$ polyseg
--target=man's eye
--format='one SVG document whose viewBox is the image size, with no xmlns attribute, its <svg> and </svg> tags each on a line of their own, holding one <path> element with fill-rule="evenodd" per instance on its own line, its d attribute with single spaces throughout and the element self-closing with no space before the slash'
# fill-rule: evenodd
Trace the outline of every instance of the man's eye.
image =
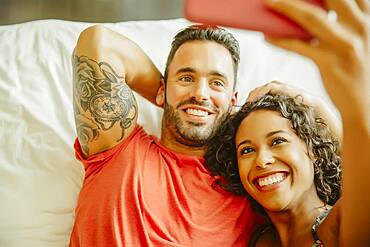
<svg viewBox="0 0 370 247">
<path fill-rule="evenodd" d="M 222 81 L 218 80 L 215 80 L 211 82 L 211 85 L 215 86 L 213 87 L 217 87 L 221 88 L 225 87 L 225 85 Z"/>
<path fill-rule="evenodd" d="M 287 140 L 281 137 L 279 137 L 274 139 L 273 139 L 272 143 L 273 147 L 275 145 L 277 145 L 287 142 Z"/>
<path fill-rule="evenodd" d="M 245 147 L 241 149 L 240 152 L 241 155 L 248 154 L 254 152 L 254 149 L 250 147 Z"/>
<path fill-rule="evenodd" d="M 193 81 L 192 77 L 188 76 L 182 76 L 184 77 L 180 77 L 179 80 L 183 82 L 192 82 Z"/>
</svg>

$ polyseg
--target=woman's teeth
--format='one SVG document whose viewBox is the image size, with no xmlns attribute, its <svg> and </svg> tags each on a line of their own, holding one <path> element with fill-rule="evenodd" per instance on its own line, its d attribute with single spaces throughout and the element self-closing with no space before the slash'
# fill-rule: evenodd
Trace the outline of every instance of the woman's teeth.
<svg viewBox="0 0 370 247">
<path fill-rule="evenodd" d="M 274 184 L 279 183 L 284 180 L 286 176 L 285 173 L 274 173 L 276 174 L 272 174 L 266 177 L 260 178 L 257 181 L 258 185 L 261 187 L 268 186 Z"/>
<path fill-rule="evenodd" d="M 194 109 L 188 108 L 186 111 L 187 114 L 196 116 L 203 117 L 208 116 L 208 112 L 206 111 L 201 110 L 197 109 Z"/>
</svg>

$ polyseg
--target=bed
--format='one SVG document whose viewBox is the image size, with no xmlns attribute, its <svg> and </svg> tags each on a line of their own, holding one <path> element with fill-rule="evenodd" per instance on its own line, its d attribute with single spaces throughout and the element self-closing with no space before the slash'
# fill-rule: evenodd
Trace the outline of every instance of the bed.
<svg viewBox="0 0 370 247">
<path fill-rule="evenodd" d="M 41 20 L 13 25 L 0 26 L 0 188 L 0 246 L 55 247 L 67 246 L 74 219 L 74 210 L 83 179 L 84 170 L 74 157 L 73 144 L 76 135 L 74 127 L 74 117 L 72 103 L 72 77 L 71 54 L 79 34 L 85 28 L 93 24 L 56 20 Z M 298 55 L 284 51 L 265 43 L 260 33 L 230 29 L 239 41 L 241 48 L 241 61 L 238 79 L 239 103 L 243 103 L 248 92 L 255 87 L 271 80 L 280 80 L 304 89 L 323 98 L 330 103 L 321 83 L 320 75 L 312 62 Z M 163 72 L 172 37 L 180 28 L 190 24 L 184 19 L 107 23 L 103 25 L 126 35 L 139 44 L 159 68 Z M 140 110 L 139 121 L 148 132 L 158 135 L 162 111 L 136 94 Z"/>
</svg>

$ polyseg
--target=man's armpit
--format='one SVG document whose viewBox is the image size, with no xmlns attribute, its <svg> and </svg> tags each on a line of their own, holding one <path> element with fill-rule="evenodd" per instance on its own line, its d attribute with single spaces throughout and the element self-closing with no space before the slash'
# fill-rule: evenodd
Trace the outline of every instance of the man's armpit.
<svg viewBox="0 0 370 247">
<path fill-rule="evenodd" d="M 112 142 L 118 142 L 124 138 L 126 130 L 135 123 L 137 112 L 137 105 L 133 94 L 130 88 L 125 82 L 124 77 L 118 75 L 108 63 L 95 61 L 85 56 L 78 56 L 74 55 L 73 61 L 74 71 L 74 109 L 77 133 L 81 147 L 85 154 L 89 155 L 89 144 L 100 139 L 101 135 L 103 135 L 114 127 L 119 124 L 121 130 L 120 137 Z"/>
</svg>

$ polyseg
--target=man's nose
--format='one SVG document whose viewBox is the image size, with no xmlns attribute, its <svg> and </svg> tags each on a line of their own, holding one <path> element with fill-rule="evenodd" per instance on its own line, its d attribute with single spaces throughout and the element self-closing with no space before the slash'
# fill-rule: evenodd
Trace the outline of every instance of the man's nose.
<svg viewBox="0 0 370 247">
<path fill-rule="evenodd" d="M 210 89 L 208 84 L 208 80 L 204 78 L 202 78 L 196 83 L 195 84 L 193 90 L 193 94 L 192 96 L 198 101 L 205 101 L 209 100 L 210 96 Z"/>
</svg>

